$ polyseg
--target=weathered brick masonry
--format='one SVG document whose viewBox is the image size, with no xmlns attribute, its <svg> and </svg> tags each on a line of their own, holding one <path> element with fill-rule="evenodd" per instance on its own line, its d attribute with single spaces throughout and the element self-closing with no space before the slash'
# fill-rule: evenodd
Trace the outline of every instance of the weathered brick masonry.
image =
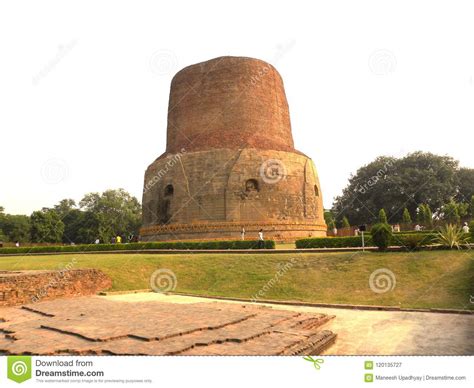
<svg viewBox="0 0 474 388">
<path fill-rule="evenodd" d="M 246 238 L 256 239 L 258 229 L 263 228 L 267 238 L 290 240 L 301 237 L 326 235 L 320 184 L 315 167 L 311 159 L 294 149 L 288 106 L 281 77 L 273 66 L 257 59 L 237 57 L 222 57 L 184 68 L 172 80 L 169 104 L 166 152 L 151 164 L 146 171 L 143 198 L 143 226 L 141 232 L 143 240 L 220 239 L 239 238 L 243 226 L 246 231 Z"/>
<path fill-rule="evenodd" d="M 97 292 L 111 287 L 111 280 L 101 271 L 94 269 L 70 269 L 61 271 L 34 270 L 30 271 L 0 271 L 0 306 L 9 306 L 33 303 L 42 300 L 52 299 L 60 297 L 82 296 L 95 294 Z"/>
</svg>

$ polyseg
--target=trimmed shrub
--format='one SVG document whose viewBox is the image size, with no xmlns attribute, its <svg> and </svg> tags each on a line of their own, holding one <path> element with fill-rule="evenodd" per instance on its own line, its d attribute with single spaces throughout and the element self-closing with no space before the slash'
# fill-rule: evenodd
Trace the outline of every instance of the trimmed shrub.
<svg viewBox="0 0 474 388">
<path fill-rule="evenodd" d="M 416 250 L 423 246 L 429 245 L 433 243 L 436 238 L 436 233 L 427 234 L 429 233 L 411 233 L 407 234 L 392 234 L 392 245 L 400 246 L 405 247 L 409 250 Z"/>
<path fill-rule="evenodd" d="M 412 222 L 411 216 L 409 210 L 406 208 L 405 208 L 402 215 L 402 223 L 406 225 L 410 225 Z"/>
<path fill-rule="evenodd" d="M 382 251 L 386 250 L 389 246 L 391 242 L 392 237 L 392 233 L 390 225 L 383 223 L 378 223 L 373 225 L 371 229 L 371 235 L 374 245 L 378 247 Z"/>
<path fill-rule="evenodd" d="M 362 243 L 361 236 L 352 236 L 348 237 L 326 237 L 301 239 L 296 241 L 296 248 L 302 249 L 309 248 L 334 248 L 357 247 L 361 247 Z M 404 246 L 411 249 L 410 247 L 413 243 L 412 236 L 416 236 L 417 240 L 417 247 L 433 244 L 435 241 L 437 234 L 433 232 L 429 233 L 425 232 L 411 232 L 409 233 L 403 232 L 392 234 L 392 244 L 396 246 Z M 375 246 L 372 241 L 371 234 L 369 233 L 364 235 L 365 241 L 365 246 Z"/>
<path fill-rule="evenodd" d="M 312 248 L 335 248 L 358 247 L 362 247 L 362 240 L 361 236 L 351 236 L 349 237 L 330 237 L 310 238 L 297 240 L 295 243 L 297 249 Z M 370 235 L 364 235 L 365 242 L 365 246 L 373 246 Z"/>
<path fill-rule="evenodd" d="M 249 240 L 245 241 L 237 240 L 231 240 L 229 241 L 186 242 L 147 242 L 119 244 L 101 244 L 79 245 L 55 246 L 12 247 L 4 248 L 0 248 L 0 254 L 27 253 L 31 254 L 38 253 L 82 252 L 97 251 L 136 250 L 158 249 L 177 250 L 187 250 L 240 249 L 256 249 L 258 245 L 257 241 Z M 275 242 L 272 240 L 264 240 L 264 249 L 275 249 Z"/>
</svg>

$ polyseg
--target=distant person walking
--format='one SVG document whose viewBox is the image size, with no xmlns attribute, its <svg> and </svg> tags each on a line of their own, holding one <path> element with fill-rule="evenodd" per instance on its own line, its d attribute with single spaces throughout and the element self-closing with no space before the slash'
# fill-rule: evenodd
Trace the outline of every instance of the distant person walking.
<svg viewBox="0 0 474 388">
<path fill-rule="evenodd" d="M 258 233 L 258 249 L 263 249 L 264 247 L 264 240 L 263 229 L 259 229 L 261 230 Z"/>
<path fill-rule="evenodd" d="M 244 227 L 242 227 L 241 234 L 241 239 L 242 241 L 245 240 L 245 231 Z"/>
<path fill-rule="evenodd" d="M 20 242 L 18 241 L 16 241 L 15 244 L 16 247 L 20 247 Z"/>
<path fill-rule="evenodd" d="M 117 244 L 120 244 L 122 241 L 122 237 L 119 235 L 117 235 L 116 240 Z"/>
<path fill-rule="evenodd" d="M 467 234 L 468 232 L 469 234 L 470 229 L 467 223 L 468 222 L 464 222 L 463 229 L 462 227 L 463 232 Z"/>
</svg>

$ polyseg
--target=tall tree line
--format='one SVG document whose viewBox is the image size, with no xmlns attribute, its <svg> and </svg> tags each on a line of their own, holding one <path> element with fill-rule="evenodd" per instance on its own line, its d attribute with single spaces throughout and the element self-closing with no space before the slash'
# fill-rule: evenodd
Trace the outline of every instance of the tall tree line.
<svg viewBox="0 0 474 388">
<path fill-rule="evenodd" d="M 458 161 L 449 156 L 444 156 L 418 151 L 399 158 L 383 156 L 377 158 L 372 162 L 358 169 L 356 173 L 350 177 L 347 185 L 340 196 L 335 199 L 331 212 L 332 216 L 338 225 L 342 225 L 344 217 L 353 225 L 377 222 L 380 209 L 384 209 L 389 223 L 401 223 L 411 220 L 415 222 L 421 220 L 427 220 L 427 214 L 435 220 L 457 223 L 470 218 L 474 218 L 474 169 L 460 167 Z"/>
<path fill-rule="evenodd" d="M 133 235 L 137 237 L 141 221 L 141 206 L 138 200 L 123 189 L 109 190 L 102 193 L 87 193 L 77 205 L 73 199 L 64 199 L 51 208 L 44 208 L 33 212 L 30 216 L 5 214 L 4 208 L 0 206 L 0 241 L 23 242 L 70 243 L 92 243 L 97 239 L 106 243 L 110 242 L 113 237 L 119 235 L 126 238 Z"/>
</svg>

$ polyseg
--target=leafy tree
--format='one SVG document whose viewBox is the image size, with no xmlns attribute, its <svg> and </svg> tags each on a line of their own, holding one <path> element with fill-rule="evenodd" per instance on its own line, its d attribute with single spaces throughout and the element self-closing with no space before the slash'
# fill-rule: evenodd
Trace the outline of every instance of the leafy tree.
<svg viewBox="0 0 474 388">
<path fill-rule="evenodd" d="M 459 224 L 461 221 L 461 216 L 459 213 L 459 204 L 457 204 L 453 199 L 443 206 L 443 211 L 442 215 L 444 220 L 452 224 Z"/>
<path fill-rule="evenodd" d="M 42 210 L 33 212 L 30 218 L 31 222 L 31 240 L 34 242 L 47 242 L 54 243 L 61 242 L 64 230 L 64 225 L 58 213 L 53 209 L 43 208 Z"/>
<path fill-rule="evenodd" d="M 469 211 L 469 203 L 460 202 L 462 203 L 458 203 L 458 212 L 461 218 L 463 218 L 467 216 Z"/>
<path fill-rule="evenodd" d="M 58 214 L 61 218 L 63 218 L 72 210 L 76 209 L 76 202 L 72 199 L 62 199 L 58 204 L 54 206 L 54 209 Z"/>
<path fill-rule="evenodd" d="M 418 207 L 417 219 L 418 223 L 419 223 L 431 228 L 433 225 L 433 215 L 430 206 L 427 204 L 420 204 Z"/>
<path fill-rule="evenodd" d="M 431 209 L 429 205 L 427 204 L 425 204 L 425 217 L 424 224 L 427 226 L 431 228 L 433 227 L 433 214 Z"/>
<path fill-rule="evenodd" d="M 455 199 L 458 202 L 464 202 L 468 203 L 474 195 L 474 169 L 468 168 L 460 168 L 457 174 L 459 183 L 458 190 Z"/>
<path fill-rule="evenodd" d="M 342 220 L 342 226 L 343 228 L 347 228 L 350 227 L 350 224 L 348 219 L 345 215 Z"/>
<path fill-rule="evenodd" d="M 77 208 L 76 203 L 73 199 L 64 199 L 54 206 L 54 210 L 58 213 L 65 226 L 62 241 L 65 243 L 90 243 L 94 241 L 96 237 L 90 238 L 83 228 L 87 228 L 85 221 L 86 216 L 84 212 Z"/>
<path fill-rule="evenodd" d="M 470 218 L 474 218 L 474 194 L 471 198 L 469 210 L 469 215 L 472 217 Z"/>
<path fill-rule="evenodd" d="M 30 240 L 30 221 L 28 216 L 24 215 L 17 215 L 3 214 L 3 211 L 0 216 L 0 228 L 4 236 L 5 241 L 9 241 L 12 242 L 16 241 L 27 242 Z"/>
<path fill-rule="evenodd" d="M 93 239 L 98 238 L 104 242 L 109 242 L 112 237 L 117 235 L 128 236 L 132 234 L 137 235 L 141 224 L 141 206 L 138 200 L 123 189 L 107 190 L 101 194 L 97 193 L 88 193 L 80 202 L 80 206 L 83 211 L 87 213 L 86 218 L 90 228 L 90 236 L 95 235 Z"/>
<path fill-rule="evenodd" d="M 427 203 L 435 211 L 439 211 L 446 202 L 459 191 L 458 162 L 449 156 L 442 156 L 421 152 L 414 152 L 402 158 L 380 157 L 357 170 L 356 174 L 350 177 L 348 185 L 343 191 L 342 195 L 337 197 L 333 205 L 333 210 L 336 214 L 343 213 L 355 224 L 370 223 L 377 222 L 377 213 L 379 209 L 384 208 L 388 219 L 401 219 L 405 206 L 411 214 L 415 214 L 419 203 Z"/>
<path fill-rule="evenodd" d="M 383 208 L 379 210 L 378 219 L 379 217 L 379 222 L 384 224 L 388 224 L 387 216 L 385 211 Z"/>
<path fill-rule="evenodd" d="M 335 218 L 333 213 L 329 210 L 325 210 L 324 213 L 324 217 L 327 228 L 328 231 L 333 230 L 336 225 L 335 222 Z"/>
<path fill-rule="evenodd" d="M 410 213 L 408 209 L 406 207 L 403 212 L 402 219 L 402 223 L 407 225 L 412 223 L 412 221 Z"/>
</svg>

